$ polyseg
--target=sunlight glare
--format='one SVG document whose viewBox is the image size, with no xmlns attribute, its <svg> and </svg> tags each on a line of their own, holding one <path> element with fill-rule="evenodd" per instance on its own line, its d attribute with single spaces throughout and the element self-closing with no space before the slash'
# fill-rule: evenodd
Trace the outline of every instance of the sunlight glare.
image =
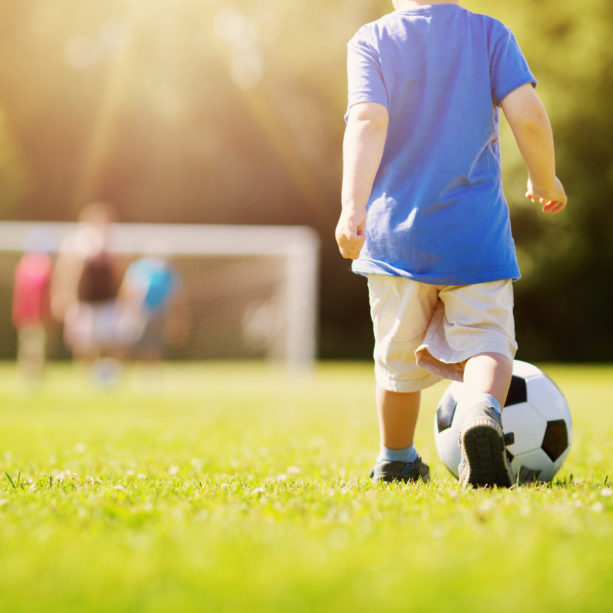
<svg viewBox="0 0 613 613">
<path fill-rule="evenodd" d="M 67 63 L 73 68 L 77 70 L 84 70 L 95 64 L 100 54 L 100 50 L 97 41 L 85 36 L 78 36 L 70 39 L 66 44 L 64 51 L 64 56 Z"/>
<path fill-rule="evenodd" d="M 232 78 L 236 84 L 243 88 L 249 88 L 254 86 L 261 80 L 263 72 L 263 67 L 261 57 L 257 50 L 251 50 L 250 52 L 235 54 L 231 66 L 231 74 Z"/>
<path fill-rule="evenodd" d="M 101 23 L 97 37 L 78 35 L 69 39 L 64 48 L 64 58 L 71 67 L 77 70 L 85 70 L 95 65 L 98 61 L 121 52 L 129 42 L 130 32 L 129 26 L 122 20 L 118 18 L 111 18 Z"/>
<path fill-rule="evenodd" d="M 239 87 L 247 89 L 256 86 L 263 76 L 263 64 L 262 55 L 258 44 L 259 32 L 257 24 L 235 8 L 224 8 L 217 12 L 214 21 L 214 28 L 217 36 L 228 44 L 231 56 L 230 65 L 230 73 L 233 80 Z"/>
</svg>

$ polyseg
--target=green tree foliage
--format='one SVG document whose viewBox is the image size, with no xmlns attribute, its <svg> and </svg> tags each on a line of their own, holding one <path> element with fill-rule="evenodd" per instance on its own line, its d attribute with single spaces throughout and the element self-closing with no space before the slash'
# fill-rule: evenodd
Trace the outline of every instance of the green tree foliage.
<svg viewBox="0 0 613 613">
<path fill-rule="evenodd" d="M 19 168 L 25 166 L 33 180 L 28 192 L 2 190 L 20 196 L 19 218 L 70 220 L 90 197 L 114 201 L 124 221 L 223 223 L 302 223 L 318 228 L 322 238 L 322 355 L 366 358 L 371 344 L 364 279 L 351 275 L 335 249 L 333 230 L 339 208 L 341 146 L 346 99 L 345 44 L 359 26 L 393 9 L 390 1 L 346 2 L 339 0 L 155 0 L 52 0 L 4 0 L 0 5 L 0 97 L 8 119 L 0 139 L 7 139 L 9 125 L 13 141 L 0 147 L 13 160 L 23 151 L 23 165 L 8 166 L 13 185 L 23 185 Z M 517 286 L 517 318 L 521 355 L 526 359 L 608 359 L 606 348 L 613 291 L 608 283 L 613 257 L 609 239 L 613 226 L 613 213 L 608 201 L 613 180 L 610 79 L 613 50 L 609 42 L 613 5 L 607 0 L 516 0 L 512 3 L 466 0 L 465 7 L 494 15 L 512 27 L 539 81 L 539 92 L 550 113 L 556 134 L 559 172 L 571 199 L 567 212 L 555 219 L 542 217 L 535 206 L 523 200 L 525 172 L 508 131 L 503 134 L 504 176 L 524 278 Z"/>
<path fill-rule="evenodd" d="M 613 306 L 613 289 L 610 282 L 613 265 L 611 238 L 613 231 L 613 210 L 610 204 L 613 181 L 613 122 L 610 111 L 613 91 L 610 76 L 613 65 L 613 48 L 610 43 L 610 25 L 613 20 L 613 5 L 606 0 L 588 0 L 578 3 L 567 0 L 546 0 L 536 3 L 525 0 L 517 0 L 513 4 L 478 1 L 465 3 L 472 8 L 490 12 L 513 28 L 539 82 L 538 91 L 549 112 L 555 132 L 558 173 L 565 185 L 569 196 L 569 206 L 561 216 L 553 220 L 539 216 L 532 205 L 521 203 L 523 172 L 516 153 L 503 159 L 509 163 L 505 176 L 506 192 L 510 201 L 515 235 L 524 277 L 516 287 L 516 313 L 519 339 L 523 355 L 529 359 L 610 360 L 608 343 L 613 330 L 610 317 Z"/>
</svg>

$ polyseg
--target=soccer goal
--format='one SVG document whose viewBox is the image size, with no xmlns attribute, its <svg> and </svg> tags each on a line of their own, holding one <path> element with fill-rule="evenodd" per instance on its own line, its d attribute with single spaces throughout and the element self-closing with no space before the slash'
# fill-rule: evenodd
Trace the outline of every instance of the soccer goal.
<svg viewBox="0 0 613 613">
<path fill-rule="evenodd" d="M 179 343 L 170 343 L 165 355 L 170 359 L 198 360 L 211 359 L 268 359 L 283 362 L 293 368 L 309 367 L 316 357 L 318 294 L 318 236 L 312 229 L 300 226 L 203 225 L 115 223 L 111 230 L 111 251 L 117 254 L 125 271 L 131 261 L 143 255 L 167 257 L 177 272 L 185 299 L 189 331 L 187 339 Z M 32 234 L 44 236 L 47 250 L 56 253 L 65 237 L 77 228 L 77 223 L 47 222 L 0 222 L 0 338 L 14 339 L 11 322 L 11 297 L 14 269 Z M 1 343 L 0 354 L 5 358 L 14 357 L 14 341 Z M 61 348 L 51 346 L 49 358 L 61 355 Z"/>
</svg>

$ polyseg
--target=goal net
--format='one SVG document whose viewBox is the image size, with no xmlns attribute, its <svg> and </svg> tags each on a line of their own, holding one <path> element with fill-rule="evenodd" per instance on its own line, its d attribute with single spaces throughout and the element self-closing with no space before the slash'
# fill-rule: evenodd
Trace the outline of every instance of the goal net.
<svg viewBox="0 0 613 613">
<path fill-rule="evenodd" d="M 164 354 L 167 359 L 199 360 L 212 359 L 267 359 L 284 362 L 292 368 L 311 365 L 316 355 L 318 238 L 311 228 L 296 226 L 259 226 L 114 223 L 111 228 L 111 252 L 117 254 L 121 271 L 140 256 L 163 256 L 169 260 L 177 274 L 185 308 L 182 316 L 186 318 L 188 334 L 177 343 L 171 337 Z M 56 254 L 64 238 L 77 229 L 77 223 L 43 222 L 0 222 L 0 340 L 0 356 L 6 360 L 15 356 L 15 333 L 11 320 L 11 300 L 15 267 L 33 233 L 44 234 L 51 255 Z M 47 356 L 52 360 L 67 356 L 60 333 L 52 334 Z"/>
</svg>

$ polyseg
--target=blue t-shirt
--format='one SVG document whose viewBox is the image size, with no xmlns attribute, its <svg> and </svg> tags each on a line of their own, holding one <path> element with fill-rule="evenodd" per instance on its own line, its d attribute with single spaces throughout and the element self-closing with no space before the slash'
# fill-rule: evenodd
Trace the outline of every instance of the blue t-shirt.
<svg viewBox="0 0 613 613">
<path fill-rule="evenodd" d="M 435 285 L 461 285 L 520 277 L 507 206 L 502 190 L 499 142 L 499 103 L 511 92 L 523 84 L 536 82 L 512 33 L 501 22 L 451 3 L 396 11 L 362 27 L 348 43 L 349 107 L 360 102 L 378 102 L 386 107 L 390 118 L 385 149 L 367 207 L 366 240 L 359 258 L 352 263 L 355 273 L 400 276 Z"/>
<path fill-rule="evenodd" d="M 143 293 L 143 304 L 144 308 L 151 312 L 159 311 L 163 308 L 172 295 L 176 285 L 176 275 L 170 266 L 164 261 L 156 258 L 144 257 L 132 263 L 126 272 L 126 280 L 136 288 Z"/>
</svg>

